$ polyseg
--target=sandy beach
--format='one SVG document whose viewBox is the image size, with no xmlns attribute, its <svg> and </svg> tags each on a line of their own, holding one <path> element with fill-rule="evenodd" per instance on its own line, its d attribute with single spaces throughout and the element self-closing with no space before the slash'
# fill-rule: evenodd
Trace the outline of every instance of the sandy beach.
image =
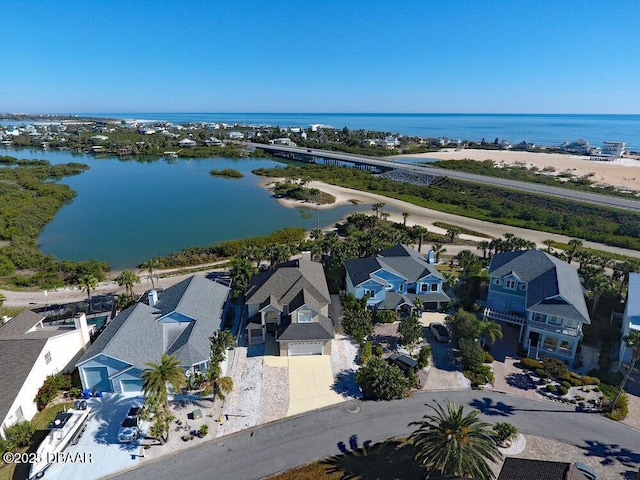
<svg viewBox="0 0 640 480">
<path fill-rule="evenodd" d="M 529 167 L 536 167 L 540 170 L 550 166 L 555 169 L 555 174 L 568 172 L 577 177 L 594 174 L 590 179 L 597 184 L 610 185 L 622 189 L 640 191 L 640 160 L 629 158 L 623 158 L 608 162 L 592 161 L 587 156 L 556 154 L 558 153 L 541 153 L 499 150 L 458 149 L 447 149 L 437 152 L 397 156 L 396 158 L 402 157 L 421 158 L 432 158 L 446 160 L 470 159 L 478 161 L 493 160 L 498 164 L 510 165 L 521 164 Z"/>
</svg>

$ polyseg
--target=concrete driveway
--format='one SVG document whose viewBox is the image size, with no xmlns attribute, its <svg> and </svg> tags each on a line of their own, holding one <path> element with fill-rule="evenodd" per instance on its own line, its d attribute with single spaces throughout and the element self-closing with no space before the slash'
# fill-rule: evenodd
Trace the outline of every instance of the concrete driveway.
<svg viewBox="0 0 640 480">
<path fill-rule="evenodd" d="M 327 355 L 312 355 L 308 356 L 293 356 L 287 357 L 289 370 L 289 408 L 286 416 L 290 416 L 342 402 L 346 399 L 333 390 L 334 380 L 331 364 L 331 357 Z"/>
<path fill-rule="evenodd" d="M 103 397 L 89 400 L 89 405 L 92 409 L 87 425 L 87 429 L 77 445 L 69 447 L 65 452 L 74 456 L 78 453 L 83 462 L 73 463 L 61 463 L 52 465 L 45 474 L 46 480 L 83 480 L 99 478 L 137 465 L 139 461 L 140 446 L 139 442 L 120 444 L 117 440 L 117 434 L 122 420 L 130 408 L 134 403 L 138 405 L 142 404 L 142 399 L 124 397 L 118 394 L 107 394 Z"/>
</svg>

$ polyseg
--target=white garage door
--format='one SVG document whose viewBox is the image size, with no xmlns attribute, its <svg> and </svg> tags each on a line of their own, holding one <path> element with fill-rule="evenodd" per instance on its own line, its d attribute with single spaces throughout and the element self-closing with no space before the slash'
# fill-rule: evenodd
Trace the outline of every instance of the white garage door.
<svg viewBox="0 0 640 480">
<path fill-rule="evenodd" d="M 296 342 L 294 343 L 288 343 L 288 352 L 289 356 L 310 355 L 322 355 L 322 342 Z"/>
</svg>

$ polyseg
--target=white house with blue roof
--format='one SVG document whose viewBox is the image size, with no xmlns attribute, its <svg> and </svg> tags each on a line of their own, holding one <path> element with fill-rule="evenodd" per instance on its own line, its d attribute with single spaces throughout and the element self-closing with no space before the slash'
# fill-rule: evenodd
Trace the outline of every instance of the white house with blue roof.
<svg viewBox="0 0 640 480">
<path fill-rule="evenodd" d="M 536 358 L 541 355 L 548 355 L 571 362 L 575 357 L 578 345 L 582 338 L 582 325 L 591 324 L 581 283 L 576 268 L 545 252 L 537 250 L 523 250 L 495 254 L 492 258 L 488 273 L 490 281 L 484 317 L 506 322 L 520 326 L 519 340 L 528 352 L 528 356 Z"/>
<path fill-rule="evenodd" d="M 79 369 L 83 388 L 130 394 L 140 394 L 142 390 L 142 374 L 148 362 L 158 363 L 163 354 L 174 355 L 186 371 L 197 372 L 206 370 L 209 366 L 210 348 L 210 338 L 216 330 L 221 328 L 223 314 L 230 290 L 227 286 L 197 275 L 188 278 L 162 291 L 159 296 L 152 290 L 148 303 L 137 303 L 123 311 L 112 320 L 76 365 Z"/>
<path fill-rule="evenodd" d="M 346 277 L 345 281 L 347 293 L 351 293 L 357 298 L 367 297 L 367 305 L 373 309 L 389 309 L 397 311 L 404 308 L 412 310 L 416 297 L 421 299 L 426 310 L 438 310 L 451 299 L 444 291 L 444 277 L 425 258 L 421 253 L 403 244 L 398 244 L 381 252 L 374 257 L 349 260 L 345 261 Z"/>
<path fill-rule="evenodd" d="M 632 349 L 626 345 L 624 338 L 629 335 L 632 331 L 640 331 L 640 273 L 630 273 L 629 276 L 627 300 L 622 322 L 622 337 L 620 351 L 619 367 L 631 361 L 632 353 Z"/>
</svg>

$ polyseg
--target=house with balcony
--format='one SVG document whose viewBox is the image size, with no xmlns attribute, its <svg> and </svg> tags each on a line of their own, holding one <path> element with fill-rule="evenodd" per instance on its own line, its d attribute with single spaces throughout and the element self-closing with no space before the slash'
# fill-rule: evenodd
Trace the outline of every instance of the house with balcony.
<svg viewBox="0 0 640 480">
<path fill-rule="evenodd" d="M 419 298 L 427 310 L 440 310 L 450 299 L 443 289 L 444 277 L 427 260 L 422 254 L 414 249 L 402 244 L 398 244 L 381 252 L 373 257 L 349 260 L 345 261 L 346 277 L 345 281 L 347 293 L 351 293 L 357 298 L 367 297 L 367 305 L 372 309 L 390 309 L 395 311 L 410 310 L 414 308 L 414 301 Z"/>
<path fill-rule="evenodd" d="M 153 290 L 149 293 L 147 302 L 138 302 L 119 313 L 108 325 L 77 363 L 83 388 L 138 396 L 143 392 L 142 374 L 149 362 L 158 363 L 163 354 L 175 356 L 184 370 L 191 373 L 204 372 L 209 366 L 211 343 L 209 339 L 215 331 L 221 328 L 230 290 L 229 286 L 198 275 L 194 275 L 160 292 Z"/>
<path fill-rule="evenodd" d="M 246 329 L 249 345 L 262 344 L 267 341 L 267 337 L 273 335 L 281 356 L 316 355 L 331 355 L 331 341 L 334 337 L 333 325 L 328 315 L 328 306 L 331 301 L 322 264 L 303 258 L 277 265 L 275 269 L 259 273 L 252 278 L 245 296 L 245 316 L 247 320 Z"/>
<path fill-rule="evenodd" d="M 623 339 L 633 331 L 640 331 L 640 273 L 630 273 L 629 276 L 627 299 L 622 321 L 622 336 L 620 348 L 619 368 L 622 368 L 623 364 L 630 363 L 632 356 L 632 348 L 628 347 Z"/>
<path fill-rule="evenodd" d="M 85 314 L 79 314 L 69 322 L 59 323 L 47 322 L 44 314 L 26 310 L 15 316 L 0 328 L 0 403 L 0 438 L 4 438 L 6 428 L 18 422 L 32 419 L 38 411 L 34 398 L 47 377 L 62 372 L 71 372 L 77 359 L 82 355 L 89 343 L 92 326 L 88 326 Z"/>
<path fill-rule="evenodd" d="M 573 266 L 539 250 L 524 250 L 494 254 L 488 272 L 490 283 L 483 317 L 518 325 L 520 329 L 519 341 L 527 351 L 529 356 L 535 358 L 545 355 L 556 357 L 568 361 L 574 361 L 579 342 L 582 338 L 582 325 L 590 323 L 589 313 L 587 309 L 582 286 L 577 271 Z"/>
</svg>

